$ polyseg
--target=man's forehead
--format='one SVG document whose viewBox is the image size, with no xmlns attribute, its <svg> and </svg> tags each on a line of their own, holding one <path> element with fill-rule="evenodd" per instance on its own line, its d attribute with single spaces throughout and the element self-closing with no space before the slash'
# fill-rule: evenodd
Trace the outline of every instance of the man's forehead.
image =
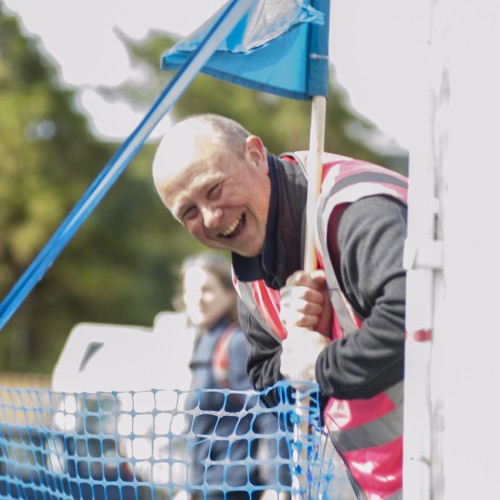
<svg viewBox="0 0 500 500">
<path fill-rule="evenodd" d="M 157 151 L 154 162 L 154 168 L 156 175 L 165 178 L 173 175 L 187 168 L 199 159 L 200 155 L 203 154 L 204 149 L 198 140 L 193 137 L 183 136 L 178 139 L 174 136 L 165 136 Z"/>
<path fill-rule="evenodd" d="M 173 126 L 165 133 L 156 153 L 153 165 L 153 175 L 157 182 L 163 183 L 170 177 L 184 170 L 194 163 L 207 156 L 210 151 L 214 149 L 214 145 L 217 140 L 216 135 L 210 126 L 202 121 L 198 120 L 187 120 Z"/>
<path fill-rule="evenodd" d="M 193 163 L 184 171 L 179 173 L 174 177 L 172 178 L 173 184 L 176 184 L 177 188 L 186 191 L 196 190 L 212 183 L 220 178 L 221 174 L 219 170 L 215 166 L 211 166 L 202 162 L 196 162 L 198 163 Z"/>
<path fill-rule="evenodd" d="M 170 177 L 169 181 L 164 185 L 164 194 L 168 204 L 173 212 L 177 216 L 184 206 L 192 202 L 193 199 L 202 194 L 214 183 L 219 181 L 221 174 L 216 168 L 212 168 L 202 163 L 197 163 L 192 165 L 184 171 Z"/>
</svg>

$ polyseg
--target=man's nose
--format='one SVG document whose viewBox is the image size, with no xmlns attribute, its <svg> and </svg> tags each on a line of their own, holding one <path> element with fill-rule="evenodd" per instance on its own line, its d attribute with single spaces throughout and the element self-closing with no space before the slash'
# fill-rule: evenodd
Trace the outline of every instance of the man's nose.
<svg viewBox="0 0 500 500">
<path fill-rule="evenodd" d="M 202 208 L 203 221 L 206 228 L 217 228 L 220 223 L 223 213 L 222 209 L 217 207 L 209 207 L 211 206 Z"/>
</svg>

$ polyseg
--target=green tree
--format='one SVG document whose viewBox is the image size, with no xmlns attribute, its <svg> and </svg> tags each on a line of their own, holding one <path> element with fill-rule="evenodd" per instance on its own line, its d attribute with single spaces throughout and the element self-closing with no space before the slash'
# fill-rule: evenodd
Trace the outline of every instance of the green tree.
<svg viewBox="0 0 500 500">
<path fill-rule="evenodd" d="M 0 370 L 30 370 L 50 372 L 72 326 L 82 321 L 141 324 L 150 325 L 156 312 L 170 307 L 170 299 L 175 287 L 175 263 L 197 246 L 174 221 L 165 218 L 163 208 L 153 189 L 150 174 L 152 147 L 144 147 L 114 186 L 0 333 Z M 39 50 L 34 40 L 22 34 L 16 18 L 5 13 L 0 5 L 0 158 L 0 298 L 3 299 L 115 152 L 117 145 L 100 142 L 90 133 L 86 118 L 75 109 L 75 93 L 60 86 L 56 69 Z"/>
</svg>

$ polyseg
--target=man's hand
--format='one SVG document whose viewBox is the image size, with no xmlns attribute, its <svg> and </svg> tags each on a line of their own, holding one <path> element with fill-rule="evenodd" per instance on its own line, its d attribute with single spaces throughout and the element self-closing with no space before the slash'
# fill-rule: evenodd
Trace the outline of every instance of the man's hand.
<svg viewBox="0 0 500 500">
<path fill-rule="evenodd" d="M 287 379 L 293 381 L 316 382 L 315 371 L 316 361 L 322 350 L 330 344 L 331 340 L 317 332 L 302 328 L 295 328 L 288 331 L 288 337 L 282 342 L 281 367 L 280 369 L 283 376 Z"/>
<path fill-rule="evenodd" d="M 285 287 L 281 289 L 280 318 L 287 330 L 289 336 L 282 342 L 281 369 L 282 375 L 289 380 L 314 382 L 316 361 L 320 353 L 330 342 L 330 335 L 332 319 L 332 309 L 326 287 L 326 277 L 324 271 L 320 270 L 309 273 L 300 270 L 289 277 Z"/>
<path fill-rule="evenodd" d="M 283 324 L 288 331 L 292 330 L 297 327 L 306 328 L 318 332 L 327 337 L 331 336 L 332 313 L 332 309 L 326 286 L 326 276 L 324 270 L 318 270 L 310 273 L 303 271 L 297 271 L 288 278 L 285 286 L 280 290 L 280 318 Z"/>
</svg>

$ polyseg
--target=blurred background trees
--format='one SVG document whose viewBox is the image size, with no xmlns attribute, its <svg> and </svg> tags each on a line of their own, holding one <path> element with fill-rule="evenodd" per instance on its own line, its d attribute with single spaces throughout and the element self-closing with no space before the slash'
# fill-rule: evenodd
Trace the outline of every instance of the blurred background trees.
<svg viewBox="0 0 500 500">
<path fill-rule="evenodd" d="M 156 312 L 170 307 L 169 298 L 173 292 L 175 268 L 172 264 L 194 249 L 194 244 L 177 223 L 165 216 L 165 211 L 156 197 L 150 177 L 150 168 L 153 149 L 151 145 L 142 150 L 18 310 L 0 333 L 0 369 L 5 370 L 50 372 L 73 325 L 81 321 L 150 324 Z M 3 13 L 0 6 L 0 137 L 0 295 L 3 299 L 120 145 L 103 142 L 90 133 L 86 117 L 76 108 L 75 93 L 60 87 L 55 68 L 38 49 L 36 43 L 22 34 L 17 19 Z"/>
<path fill-rule="evenodd" d="M 148 142 L 139 152 L 118 181 L 0 333 L 0 370 L 51 372 L 68 334 L 74 324 L 82 321 L 150 325 L 157 311 L 171 309 L 171 298 L 176 288 L 176 267 L 185 255 L 200 250 L 199 245 L 172 219 L 155 194 L 150 172 L 155 145 Z M 17 19 L 4 13 L 0 4 L 0 226 L 0 301 L 4 298 L 120 145 L 104 141 L 90 132 L 87 117 L 78 109 L 75 92 L 61 87 L 56 69 L 39 48 L 35 40 L 22 33 Z M 170 113 L 174 120 L 193 113 L 214 112 L 232 117 L 263 138 L 271 151 L 275 153 L 308 148 L 311 103 L 290 100 L 248 90 L 199 74 Z M 351 110 L 347 94 L 336 82 L 333 74 L 328 103 L 326 149 L 380 163 L 404 172 L 407 158 L 389 154 L 378 147 L 381 131 Z M 174 42 L 162 33 L 153 33 L 146 41 L 137 42 L 121 34 L 122 41 L 128 48 L 132 63 L 140 66 L 144 77 L 140 84 L 100 89 L 101 93 L 111 99 L 120 99 L 147 111 L 172 76 L 158 69 L 161 56 Z"/>
</svg>

